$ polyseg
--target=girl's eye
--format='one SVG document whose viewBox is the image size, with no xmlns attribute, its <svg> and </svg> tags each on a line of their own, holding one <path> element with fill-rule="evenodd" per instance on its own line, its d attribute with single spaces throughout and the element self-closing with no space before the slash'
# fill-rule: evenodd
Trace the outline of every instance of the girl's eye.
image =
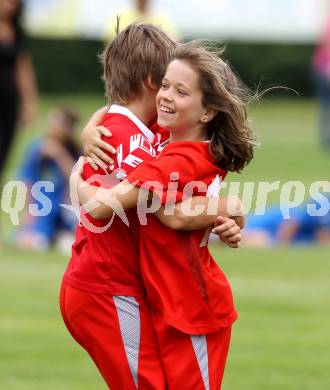
<svg viewBox="0 0 330 390">
<path fill-rule="evenodd" d="M 162 89 L 164 89 L 168 88 L 168 85 L 164 83 L 162 83 L 161 86 Z"/>
<path fill-rule="evenodd" d="M 183 96 L 187 95 L 187 93 L 186 92 L 182 90 L 178 90 L 178 93 Z"/>
</svg>

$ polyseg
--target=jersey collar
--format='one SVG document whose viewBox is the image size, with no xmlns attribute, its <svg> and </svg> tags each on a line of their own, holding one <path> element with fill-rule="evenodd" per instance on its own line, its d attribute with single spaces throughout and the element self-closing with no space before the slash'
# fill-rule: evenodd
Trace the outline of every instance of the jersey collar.
<svg viewBox="0 0 330 390">
<path fill-rule="evenodd" d="M 111 105 L 108 111 L 108 113 L 112 113 L 119 114 L 123 115 L 129 118 L 139 129 L 144 135 L 151 143 L 153 142 L 155 138 L 155 134 L 146 126 L 144 124 L 140 119 L 127 108 L 126 107 L 114 104 L 115 105 Z"/>
</svg>

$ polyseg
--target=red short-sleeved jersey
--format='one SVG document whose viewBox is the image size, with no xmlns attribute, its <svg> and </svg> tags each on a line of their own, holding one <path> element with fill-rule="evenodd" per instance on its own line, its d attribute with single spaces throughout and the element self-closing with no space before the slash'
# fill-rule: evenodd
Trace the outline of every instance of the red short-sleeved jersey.
<svg viewBox="0 0 330 390">
<path fill-rule="evenodd" d="M 72 248 L 72 257 L 64 276 L 64 281 L 74 287 L 97 293 L 106 293 L 117 295 L 144 296 L 144 290 L 141 278 L 139 264 L 139 232 L 140 226 L 135 208 L 125 212 L 129 222 L 129 227 L 116 215 L 112 223 L 109 219 L 98 221 L 89 216 L 81 216 L 81 221 L 77 227 L 76 240 Z M 121 168 L 127 174 L 131 172 L 142 162 L 154 158 L 156 154 L 153 145 L 156 140 L 155 134 L 146 127 L 140 120 L 124 107 L 113 105 L 104 118 L 102 125 L 110 129 L 113 137 L 103 139 L 117 148 L 113 173 L 105 178 L 103 170 L 94 171 L 87 163 L 84 168 L 84 178 L 94 184 L 111 187 L 125 175 L 115 178 L 123 171 L 118 172 L 117 168 Z"/>
<path fill-rule="evenodd" d="M 205 229 L 191 232 L 175 231 L 163 225 L 152 215 L 148 215 L 147 224 L 140 229 L 140 254 L 141 270 L 148 300 L 153 309 L 161 313 L 166 322 L 184 332 L 191 334 L 200 334 L 211 333 L 222 327 L 230 325 L 237 317 L 233 302 L 231 288 L 225 276 L 210 254 L 207 246 L 202 243 L 205 236 Z M 160 182 L 154 192 L 161 198 L 163 206 L 169 198 L 170 202 L 179 201 L 186 196 L 201 194 L 216 195 L 220 188 L 220 181 L 227 174 L 215 166 L 209 151 L 209 144 L 205 142 L 176 142 L 166 146 L 162 152 L 155 160 L 144 163 L 128 176 L 129 181 L 141 187 L 149 187 L 147 181 Z M 177 194 L 173 189 L 170 178 L 175 178 L 179 173 Z M 198 189 L 192 187 L 198 183 L 188 184 L 193 181 L 200 181 Z"/>
</svg>

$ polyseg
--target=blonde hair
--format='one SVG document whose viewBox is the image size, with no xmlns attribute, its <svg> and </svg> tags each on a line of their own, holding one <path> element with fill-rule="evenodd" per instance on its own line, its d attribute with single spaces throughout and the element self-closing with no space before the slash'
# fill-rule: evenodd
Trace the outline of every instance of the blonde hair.
<svg viewBox="0 0 330 390">
<path fill-rule="evenodd" d="M 256 142 L 248 123 L 246 111 L 246 105 L 250 98 L 250 93 L 240 82 L 228 64 L 223 61 L 218 55 L 222 53 L 213 53 L 207 50 L 201 42 L 194 41 L 188 43 L 182 44 L 175 50 L 174 59 L 186 61 L 196 71 L 199 81 L 199 86 L 203 95 L 202 101 L 203 105 L 215 111 L 216 115 L 207 125 L 208 136 L 210 140 L 210 150 L 215 159 L 216 164 L 225 170 L 240 172 L 252 159 Z"/>
<path fill-rule="evenodd" d="M 103 64 L 103 79 L 109 104 L 117 103 L 124 104 L 129 102 L 141 94 L 143 82 L 150 76 L 153 83 L 160 86 L 163 76 L 177 46 L 177 43 L 166 35 L 163 31 L 154 25 L 142 23 L 133 23 L 120 32 L 113 41 L 109 43 L 100 57 Z"/>
</svg>

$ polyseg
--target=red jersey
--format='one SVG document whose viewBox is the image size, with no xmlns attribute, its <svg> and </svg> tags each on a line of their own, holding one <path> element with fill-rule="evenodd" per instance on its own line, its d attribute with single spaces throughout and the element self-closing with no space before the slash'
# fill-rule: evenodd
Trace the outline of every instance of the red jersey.
<svg viewBox="0 0 330 390">
<path fill-rule="evenodd" d="M 163 316 L 164 321 L 186 333 L 193 334 L 204 334 L 213 332 L 234 322 L 237 317 L 233 302 L 231 288 L 224 274 L 209 253 L 205 236 L 206 230 L 190 231 L 175 231 L 165 226 L 154 216 L 149 214 L 146 225 L 142 225 L 140 231 L 140 253 L 141 271 L 148 301 L 154 310 Z M 225 177 L 226 173 L 214 165 L 214 161 L 209 152 L 209 142 L 175 142 L 166 146 L 162 152 L 155 160 L 144 163 L 128 176 L 128 180 L 138 186 L 149 188 L 148 181 L 153 181 L 152 187 L 165 206 L 166 201 L 175 202 L 179 201 L 183 198 L 198 195 L 217 196 L 220 188 L 221 179 Z M 173 188 L 173 178 L 177 178 L 177 193 Z M 156 180 L 159 185 L 153 185 Z"/>
<path fill-rule="evenodd" d="M 64 281 L 74 287 L 97 293 L 107 293 L 114 295 L 145 296 L 140 273 L 139 260 L 139 232 L 140 226 L 135 208 L 125 212 L 130 226 L 127 226 L 116 214 L 113 220 L 109 219 L 98 221 L 88 215 L 84 216 L 81 213 L 81 220 L 77 228 L 76 240 L 72 248 L 72 257 L 64 276 Z M 114 166 L 114 172 L 110 177 L 104 178 L 105 173 L 101 169 L 94 171 L 89 164 L 84 166 L 84 179 L 89 181 L 98 186 L 112 186 L 132 171 L 143 161 L 153 159 L 156 154 L 152 143 L 156 141 L 155 134 L 151 131 L 134 115 L 127 109 L 121 106 L 113 105 L 103 119 L 102 125 L 110 129 L 112 133 L 112 138 L 103 138 L 117 149 Z M 116 170 L 121 167 L 121 171 Z"/>
</svg>

